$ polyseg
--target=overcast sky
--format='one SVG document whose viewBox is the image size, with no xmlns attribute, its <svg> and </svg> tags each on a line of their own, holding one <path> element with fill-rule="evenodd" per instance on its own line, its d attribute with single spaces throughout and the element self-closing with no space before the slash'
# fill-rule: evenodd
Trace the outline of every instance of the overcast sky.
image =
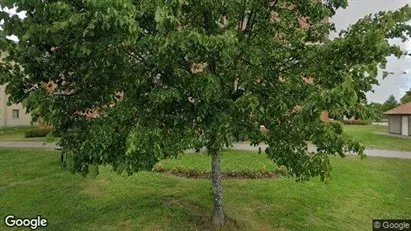
<svg viewBox="0 0 411 231">
<path fill-rule="evenodd" d="M 382 70 L 380 70 L 379 78 L 380 86 L 374 86 L 375 93 L 369 92 L 367 96 L 369 102 L 384 102 L 390 95 L 394 95 L 398 99 L 402 97 L 405 93 L 405 91 L 411 88 L 411 57 L 404 57 L 400 59 L 393 57 L 389 57 L 386 71 L 393 72 L 395 73 L 382 81 Z M 336 26 L 337 31 L 347 28 L 350 24 L 354 23 L 359 19 L 371 13 L 377 13 L 380 11 L 395 10 L 407 4 L 411 4 L 411 0 L 349 0 L 349 6 L 345 9 L 338 10 L 336 15 L 332 19 Z M 399 40 L 392 41 L 392 43 L 400 46 L 402 50 L 411 50 L 411 42 L 409 41 L 403 43 Z"/>
</svg>

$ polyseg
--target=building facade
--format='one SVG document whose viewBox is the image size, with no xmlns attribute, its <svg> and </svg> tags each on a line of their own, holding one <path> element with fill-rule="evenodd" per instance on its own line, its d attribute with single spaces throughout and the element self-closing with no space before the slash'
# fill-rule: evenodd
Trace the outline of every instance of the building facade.
<svg viewBox="0 0 411 231">
<path fill-rule="evenodd" d="M 5 85 L 0 85 L 0 127 L 17 126 L 25 126 L 30 125 L 32 119 L 30 115 L 26 113 L 26 111 L 23 106 L 22 104 L 13 104 L 9 106 L 7 106 L 8 97 L 5 93 Z"/>
<path fill-rule="evenodd" d="M 388 116 L 388 132 L 391 133 L 406 136 L 411 136 L 411 102 L 409 102 L 391 110 L 384 113 L 384 114 Z"/>
</svg>

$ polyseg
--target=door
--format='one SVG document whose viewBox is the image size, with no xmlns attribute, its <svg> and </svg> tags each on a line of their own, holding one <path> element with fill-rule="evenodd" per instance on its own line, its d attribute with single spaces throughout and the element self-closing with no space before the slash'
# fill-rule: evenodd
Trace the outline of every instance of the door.
<svg viewBox="0 0 411 231">
<path fill-rule="evenodd" d="M 391 115 L 388 117 L 389 127 L 389 132 L 392 133 L 397 134 L 401 134 L 401 116 L 395 115 Z"/>
<path fill-rule="evenodd" d="M 402 127 L 401 131 L 401 135 L 405 135 L 408 136 L 409 134 L 408 129 L 409 131 L 408 121 L 408 119 L 409 121 L 408 116 L 402 116 L 402 121 L 401 125 Z"/>
</svg>

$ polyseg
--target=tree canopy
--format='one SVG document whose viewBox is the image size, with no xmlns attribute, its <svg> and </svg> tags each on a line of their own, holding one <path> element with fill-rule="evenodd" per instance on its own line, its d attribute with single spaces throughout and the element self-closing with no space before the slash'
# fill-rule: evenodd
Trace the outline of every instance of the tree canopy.
<svg viewBox="0 0 411 231">
<path fill-rule="evenodd" d="M 381 122 L 383 117 L 383 113 L 385 112 L 383 108 L 384 108 L 383 104 L 379 103 L 372 102 L 372 103 L 367 104 L 366 107 L 368 110 L 368 117 L 370 122 Z"/>
<path fill-rule="evenodd" d="M 409 102 L 411 102 L 411 89 L 409 90 L 405 93 L 405 94 L 400 100 L 401 104 L 405 104 Z"/>
<path fill-rule="evenodd" d="M 331 111 L 334 115 L 353 114 L 361 115 L 364 110 L 362 102 L 376 80 L 378 66 L 385 67 L 389 55 L 401 56 L 399 47 L 389 44 L 388 39 L 410 35 L 411 29 L 405 22 L 411 19 L 411 8 L 406 6 L 396 11 L 384 12 L 366 16 L 331 40 L 326 39 L 335 26 L 326 19 L 333 16 L 338 8 L 347 6 L 347 0 L 330 0 L 325 3 L 309 0 L 274 1 L 264 0 L 193 1 L 189 0 L 50 0 L 16 1 L 7 0 L 1 5 L 27 11 L 25 20 L 1 11 L 0 17 L 4 22 L 0 37 L 1 48 L 9 54 L 1 65 L 0 83 L 8 82 L 7 89 L 12 102 L 26 102 L 28 109 L 40 117 L 45 115 L 48 122 L 65 134 L 60 141 L 72 170 L 87 175 L 91 166 L 110 165 L 119 173 L 149 170 L 161 159 L 175 156 L 199 142 L 213 157 L 213 170 L 218 167 L 218 153 L 246 132 L 251 144 L 268 143 L 267 155 L 277 164 L 286 166 L 297 179 L 304 180 L 317 176 L 324 180 L 329 176 L 330 166 L 328 155 L 344 155 L 348 150 L 363 155 L 363 146 L 342 134 L 342 128 L 337 124 L 323 122 L 320 118 L 321 111 Z M 306 141 L 310 141 L 317 146 L 317 153 L 308 151 Z M 99 118 L 86 118 L 84 113 L 98 110 Z M 5 39 L 5 35 L 16 35 L 20 40 L 16 43 Z M 62 97 L 56 96 L 49 90 L 55 88 L 64 93 Z M 261 124 L 268 129 L 265 133 L 260 131 Z M 221 192 L 221 185 L 214 192 Z"/>
<path fill-rule="evenodd" d="M 394 96 L 395 95 L 390 95 L 387 100 L 383 103 L 382 108 L 383 108 L 383 112 L 385 112 L 394 108 L 398 107 L 400 104 L 396 99 Z"/>
</svg>

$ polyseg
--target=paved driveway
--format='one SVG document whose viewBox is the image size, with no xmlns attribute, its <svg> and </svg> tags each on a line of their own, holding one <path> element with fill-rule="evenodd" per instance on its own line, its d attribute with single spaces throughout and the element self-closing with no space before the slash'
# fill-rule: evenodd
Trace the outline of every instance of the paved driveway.
<svg viewBox="0 0 411 231">
<path fill-rule="evenodd" d="M 57 147 L 55 144 L 52 144 L 40 142 L 5 142 L 1 141 L 0 144 L 0 148 L 42 148 L 53 149 Z"/>
<path fill-rule="evenodd" d="M 365 152 L 367 156 L 386 157 L 398 158 L 411 159 L 411 152 L 399 151 L 384 150 L 374 149 L 366 149 Z M 268 146 L 269 145 L 260 145 L 255 147 L 244 143 L 240 143 L 238 144 L 233 144 L 235 145 L 231 148 L 233 149 L 238 150 L 243 150 L 258 151 L 259 146 L 263 152 Z M 308 150 L 311 151 L 316 151 L 316 147 L 313 145 L 308 145 Z"/>
<path fill-rule="evenodd" d="M 372 149 L 366 149 L 365 151 L 366 155 L 370 156 L 383 157 L 396 158 L 411 159 L 411 152 L 397 151 L 386 150 Z M 53 149 L 57 147 L 55 144 L 45 144 L 42 142 L 0 142 L 0 148 L 40 148 Z M 263 151 L 269 146 L 265 145 L 260 145 L 255 147 L 245 143 L 238 143 L 233 145 L 231 149 L 238 150 L 242 150 L 257 151 L 260 146 L 262 151 Z M 308 147 L 309 151 L 315 151 L 315 145 L 309 145 Z"/>
</svg>

